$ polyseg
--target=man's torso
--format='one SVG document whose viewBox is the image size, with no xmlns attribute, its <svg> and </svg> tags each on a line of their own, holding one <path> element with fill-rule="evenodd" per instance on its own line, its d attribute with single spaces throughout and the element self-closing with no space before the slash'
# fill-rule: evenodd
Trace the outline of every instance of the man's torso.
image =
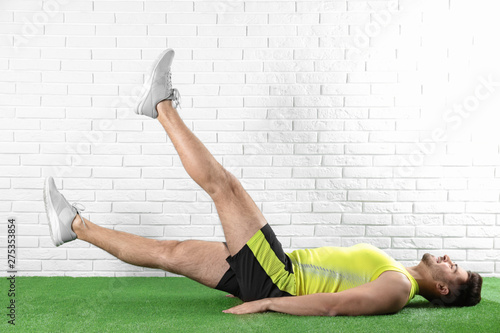
<svg viewBox="0 0 500 333">
<path fill-rule="evenodd" d="M 333 293 L 357 287 L 375 280 L 383 273 L 389 271 L 395 271 L 404 274 L 410 281 L 412 286 L 409 299 L 411 299 L 418 291 L 418 285 L 404 267 L 378 248 L 368 244 L 358 244 L 351 247 L 324 247 L 313 249 L 307 249 L 294 251 L 288 254 L 293 264 L 294 272 L 296 283 L 296 295 L 304 295 L 318 293 Z"/>
</svg>

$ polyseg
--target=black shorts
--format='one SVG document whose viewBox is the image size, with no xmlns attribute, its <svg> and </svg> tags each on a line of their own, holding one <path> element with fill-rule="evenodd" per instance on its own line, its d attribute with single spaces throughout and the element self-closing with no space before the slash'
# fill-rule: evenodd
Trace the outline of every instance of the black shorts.
<svg viewBox="0 0 500 333">
<path fill-rule="evenodd" d="M 244 301 L 249 301 L 271 297 L 279 297 L 296 295 L 295 282 L 292 263 L 290 259 L 283 250 L 281 243 L 277 240 L 276 236 L 270 226 L 267 224 L 256 233 L 236 255 L 230 256 L 226 259 L 230 267 L 219 282 L 215 289 L 221 290 L 230 293 Z"/>
</svg>

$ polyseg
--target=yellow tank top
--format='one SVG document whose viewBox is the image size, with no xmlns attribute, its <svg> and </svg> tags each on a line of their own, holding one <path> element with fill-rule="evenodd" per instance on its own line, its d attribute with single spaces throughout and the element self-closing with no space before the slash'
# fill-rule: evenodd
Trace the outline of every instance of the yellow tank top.
<svg viewBox="0 0 500 333">
<path fill-rule="evenodd" d="M 403 273 L 411 282 L 411 290 L 408 301 L 410 301 L 418 292 L 418 285 L 416 281 L 401 264 L 396 261 L 381 250 L 369 244 L 358 244 L 351 247 L 321 247 L 321 248 L 297 250 L 287 254 L 292 261 L 296 283 L 296 295 L 304 295 L 318 293 L 333 293 L 343 291 L 376 280 L 384 271 L 395 271 Z"/>
</svg>

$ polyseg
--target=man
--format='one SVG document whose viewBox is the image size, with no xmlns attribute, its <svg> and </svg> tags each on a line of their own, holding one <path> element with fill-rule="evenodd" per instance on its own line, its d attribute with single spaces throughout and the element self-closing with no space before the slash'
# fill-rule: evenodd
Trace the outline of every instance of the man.
<svg viewBox="0 0 500 333">
<path fill-rule="evenodd" d="M 285 254 L 273 231 L 256 205 L 237 179 L 220 165 L 198 139 L 184 124 L 172 103 L 178 106 L 179 92 L 172 88 L 170 72 L 174 51 L 170 49 L 162 53 L 155 63 L 144 93 L 136 109 L 136 113 L 158 119 L 173 143 L 187 172 L 213 199 L 224 231 L 226 242 L 154 240 L 101 227 L 80 216 L 81 207 L 69 204 L 58 191 L 52 178 L 48 177 L 44 190 L 44 198 L 52 239 L 56 247 L 77 238 L 88 242 L 133 265 L 161 269 L 188 277 L 209 287 L 229 292 L 246 302 L 223 312 L 238 314 L 260 312 L 269 310 L 297 315 L 368 315 L 394 313 L 400 310 L 417 294 L 445 305 L 471 306 L 479 303 L 482 279 L 477 273 L 468 272 L 452 262 L 448 256 L 440 257 L 425 254 L 417 266 L 405 268 L 376 247 L 363 243 L 349 248 L 326 247 L 307 250 L 300 250 Z"/>
</svg>

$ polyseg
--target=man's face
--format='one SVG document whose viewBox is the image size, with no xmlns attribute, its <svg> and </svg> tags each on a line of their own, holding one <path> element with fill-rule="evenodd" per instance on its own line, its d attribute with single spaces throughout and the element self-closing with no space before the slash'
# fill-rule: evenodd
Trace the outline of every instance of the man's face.
<svg viewBox="0 0 500 333">
<path fill-rule="evenodd" d="M 430 272 L 433 279 L 438 282 L 442 282 L 450 286 L 458 286 L 466 282 L 468 278 L 468 273 L 462 268 L 453 262 L 451 260 L 449 256 L 445 255 L 442 257 L 436 257 L 426 252 L 422 258 L 422 262 L 427 266 Z"/>
</svg>

